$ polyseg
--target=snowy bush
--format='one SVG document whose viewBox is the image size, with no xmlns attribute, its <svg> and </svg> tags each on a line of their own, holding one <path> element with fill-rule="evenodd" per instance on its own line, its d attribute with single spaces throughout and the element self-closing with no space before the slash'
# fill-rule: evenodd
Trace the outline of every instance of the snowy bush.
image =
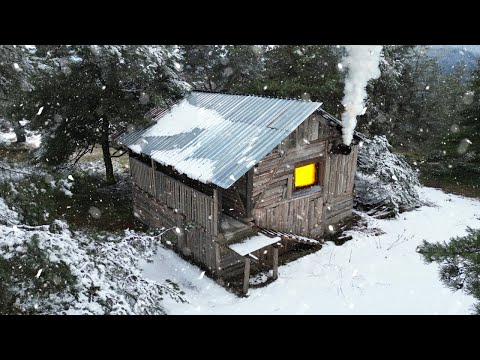
<svg viewBox="0 0 480 360">
<path fill-rule="evenodd" d="M 420 185 L 417 174 L 401 156 L 394 154 L 390 151 L 391 146 L 385 136 L 375 136 L 373 139 L 364 141 L 359 148 L 357 172 L 355 182 L 356 195 L 355 196 L 356 207 L 362 210 L 367 210 L 379 217 L 391 217 L 396 216 L 399 212 L 406 211 L 421 205 L 416 186 Z"/>
<path fill-rule="evenodd" d="M 186 302 L 175 283 L 170 281 L 161 284 L 144 278 L 138 264 L 141 259 L 151 257 L 158 243 L 158 237 L 151 236 L 127 230 L 121 235 L 108 233 L 91 235 L 81 232 L 75 233 L 71 231 L 66 223 L 56 220 L 49 226 L 30 226 L 19 224 L 18 214 L 7 208 L 0 197 L 0 209 L 3 220 L 0 224 L 0 301 L 0 314 L 164 314 L 161 303 L 165 295 L 177 301 Z"/>
<path fill-rule="evenodd" d="M 67 179 L 63 179 L 57 175 L 56 178 L 50 175 L 20 173 L 21 178 L 13 181 L 2 181 L 0 176 L 0 196 L 11 206 L 17 211 L 25 224 L 32 225 L 40 225 L 47 224 L 53 221 L 58 213 L 62 211 L 73 194 L 71 190 L 74 182 Z M 10 170 L 11 174 L 15 174 Z"/>
</svg>

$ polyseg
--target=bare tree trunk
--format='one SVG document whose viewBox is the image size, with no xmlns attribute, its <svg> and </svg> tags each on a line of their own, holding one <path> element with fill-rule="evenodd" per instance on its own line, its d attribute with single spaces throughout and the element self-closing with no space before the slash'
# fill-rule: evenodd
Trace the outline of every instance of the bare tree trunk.
<svg viewBox="0 0 480 360">
<path fill-rule="evenodd" d="M 116 183 L 113 171 L 113 166 L 110 152 L 109 139 L 109 121 L 105 115 L 102 120 L 102 130 L 101 143 L 106 173 L 106 183 L 109 185 Z"/>
</svg>

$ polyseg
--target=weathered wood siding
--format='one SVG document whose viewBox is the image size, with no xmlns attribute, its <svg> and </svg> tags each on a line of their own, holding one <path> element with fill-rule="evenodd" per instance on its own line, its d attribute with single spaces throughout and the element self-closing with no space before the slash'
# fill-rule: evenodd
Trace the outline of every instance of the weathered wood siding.
<svg viewBox="0 0 480 360">
<path fill-rule="evenodd" d="M 212 274 L 216 274 L 216 265 L 215 236 L 205 231 L 205 229 L 197 224 L 193 224 L 187 221 L 184 216 L 173 210 L 138 187 L 134 185 L 132 193 L 133 199 L 134 214 L 143 222 L 149 226 L 159 228 L 164 227 L 168 229 L 172 229 L 169 237 L 172 241 L 177 251 L 181 254 L 191 258 L 196 262 L 201 265 Z M 180 225 L 180 234 L 173 229 Z"/>
<path fill-rule="evenodd" d="M 255 166 L 253 174 L 253 188 L 252 192 L 253 216 L 257 225 L 261 227 L 305 235 L 310 235 L 312 231 L 321 225 L 321 216 L 323 209 L 323 191 L 322 186 L 297 192 L 294 191 L 293 177 L 295 165 L 300 162 L 320 157 L 320 165 L 326 157 L 327 138 L 330 134 L 329 130 L 322 124 L 320 115 L 312 115 L 304 122 L 275 149 Z M 323 178 L 318 182 L 323 185 Z"/>
<path fill-rule="evenodd" d="M 129 164 L 132 178 L 132 182 L 138 186 L 141 189 L 154 196 L 154 190 L 152 174 L 152 170 L 151 166 L 147 165 L 144 163 L 132 157 L 129 157 Z"/>
<path fill-rule="evenodd" d="M 136 185 L 134 185 L 132 192 L 134 213 L 136 217 L 149 226 L 159 228 L 163 227 L 170 228 L 176 226 L 176 220 L 174 211 L 166 206 L 160 203 L 152 196 L 148 194 Z"/>
<path fill-rule="evenodd" d="M 324 212 L 322 215 L 322 220 L 325 226 L 330 224 L 334 224 L 352 214 L 353 204 L 353 192 L 354 182 L 358 152 L 358 145 L 352 145 L 352 151 L 348 156 L 336 154 L 330 154 L 327 159 L 326 168 L 326 175 L 329 181 L 325 183 L 323 199 L 324 207 Z"/>
<path fill-rule="evenodd" d="M 254 209 L 254 215 L 257 225 L 264 228 L 304 235 L 308 236 L 315 229 L 321 225 L 321 217 L 323 206 L 322 194 L 318 193 L 295 199 L 286 200 L 280 204 L 272 205 L 268 207 L 259 209 Z"/>
<path fill-rule="evenodd" d="M 215 210 L 213 197 L 208 196 L 159 171 L 153 172 L 152 167 L 147 165 L 142 162 L 130 157 L 130 166 L 133 183 L 141 189 L 153 196 L 161 203 L 181 214 L 185 215 L 186 219 L 194 222 L 202 226 L 209 233 L 216 234 L 219 214 Z"/>
<path fill-rule="evenodd" d="M 350 215 L 353 204 L 353 181 L 356 168 L 357 146 L 353 146 L 351 154 L 347 156 L 328 153 L 333 142 L 341 140 L 341 133 L 334 127 L 328 125 L 326 119 L 314 113 L 280 144 L 254 167 L 252 196 L 253 210 L 253 216 L 257 225 L 262 227 L 309 236 L 321 233 L 325 225 Z M 318 158 L 320 169 L 319 187 L 298 191 L 294 190 L 293 177 L 295 165 L 300 162 Z M 328 211 L 325 204 L 331 209 Z"/>
<path fill-rule="evenodd" d="M 185 255 L 191 254 L 192 258 L 212 274 L 216 274 L 216 268 L 215 237 L 211 233 L 207 233 L 202 227 L 197 226 L 192 228 L 188 227 L 185 233 L 185 244 L 181 252 Z"/>
<path fill-rule="evenodd" d="M 202 226 L 208 233 L 215 233 L 215 228 L 218 215 L 214 209 L 214 199 L 158 171 L 155 174 L 156 192 L 156 196 L 159 201 L 171 208 L 175 209 L 186 217 L 187 220 L 190 220 Z"/>
</svg>

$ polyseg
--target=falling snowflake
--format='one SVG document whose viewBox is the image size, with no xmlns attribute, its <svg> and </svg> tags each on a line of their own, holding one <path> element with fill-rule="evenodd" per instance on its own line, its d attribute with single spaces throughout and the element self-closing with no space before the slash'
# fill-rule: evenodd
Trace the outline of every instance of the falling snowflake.
<svg viewBox="0 0 480 360">
<path fill-rule="evenodd" d="M 44 269 L 40 269 L 37 273 L 35 277 L 38 278 L 39 278 L 43 270 Z"/>
</svg>

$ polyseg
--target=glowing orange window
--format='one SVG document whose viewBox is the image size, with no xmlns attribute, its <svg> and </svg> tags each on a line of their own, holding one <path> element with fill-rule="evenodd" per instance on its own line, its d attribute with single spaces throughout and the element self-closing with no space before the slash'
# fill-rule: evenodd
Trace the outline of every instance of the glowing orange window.
<svg viewBox="0 0 480 360">
<path fill-rule="evenodd" d="M 294 181 L 295 179 L 295 187 L 296 189 L 305 187 L 315 185 L 317 181 L 317 167 L 316 163 L 315 163 L 295 168 Z"/>
</svg>

